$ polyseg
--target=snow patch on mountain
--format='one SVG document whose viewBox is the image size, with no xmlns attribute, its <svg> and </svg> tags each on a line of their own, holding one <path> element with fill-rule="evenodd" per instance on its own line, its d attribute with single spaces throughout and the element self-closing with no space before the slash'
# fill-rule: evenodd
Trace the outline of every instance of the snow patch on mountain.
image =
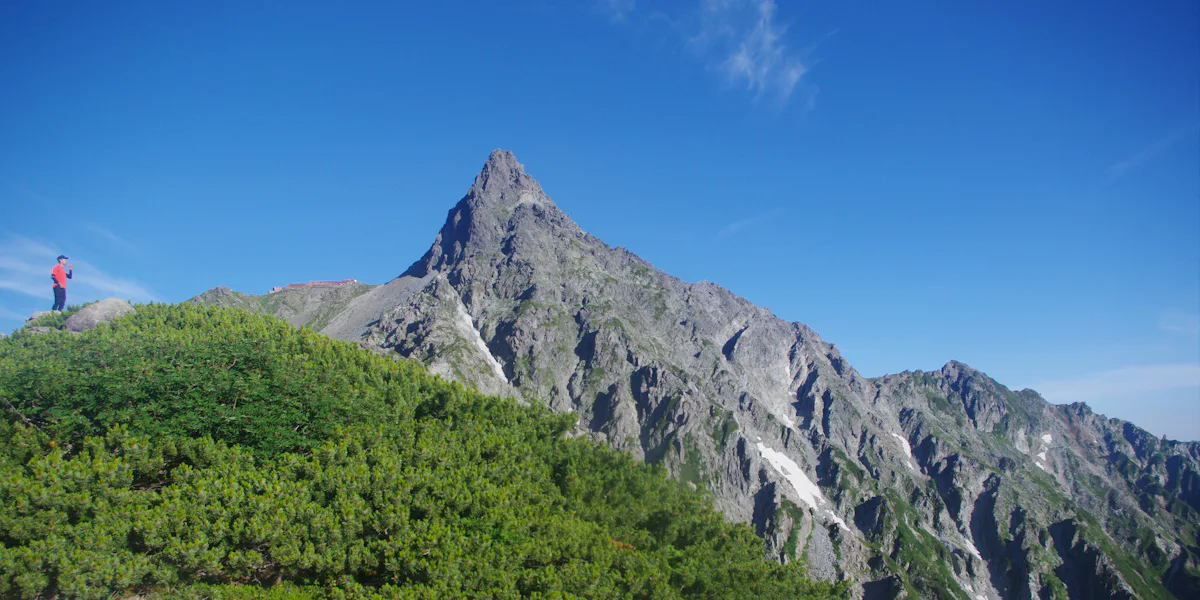
<svg viewBox="0 0 1200 600">
<path fill-rule="evenodd" d="M 460 300 L 456 304 L 457 318 L 456 327 L 481 353 L 499 379 L 508 382 L 501 365 L 488 348 L 481 335 L 474 325 L 473 320 Z"/>
<path fill-rule="evenodd" d="M 904 450 L 909 459 L 907 463 L 910 469 L 917 472 L 918 470 L 915 464 L 916 460 L 912 453 L 911 446 L 907 439 L 893 432 L 891 435 L 896 438 L 901 446 Z"/>
<path fill-rule="evenodd" d="M 816 512 L 820 507 L 828 502 L 823 496 L 818 486 L 810 480 L 801 468 L 789 457 L 783 453 L 770 448 L 760 442 L 756 446 L 766 461 L 787 479 L 799 496 L 801 500 Z M 850 531 L 845 522 L 831 510 L 823 511 L 844 530 Z"/>
</svg>

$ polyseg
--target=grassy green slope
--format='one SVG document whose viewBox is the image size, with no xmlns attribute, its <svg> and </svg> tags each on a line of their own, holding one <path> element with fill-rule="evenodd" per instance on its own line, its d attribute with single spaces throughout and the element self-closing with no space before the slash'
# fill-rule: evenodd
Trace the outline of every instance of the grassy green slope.
<svg viewBox="0 0 1200 600">
<path fill-rule="evenodd" d="M 385 358 L 261 315 L 213 306 L 153 306 L 85 334 L 18 332 L 0 344 L 0 597 L 104 597 L 116 595 L 219 597 L 344 597 L 829 598 L 841 591 L 807 580 L 797 566 L 766 563 L 761 542 L 747 526 L 729 524 L 701 497 L 623 455 L 565 435 L 573 418 L 475 393 L 430 375 L 412 363 Z"/>
</svg>

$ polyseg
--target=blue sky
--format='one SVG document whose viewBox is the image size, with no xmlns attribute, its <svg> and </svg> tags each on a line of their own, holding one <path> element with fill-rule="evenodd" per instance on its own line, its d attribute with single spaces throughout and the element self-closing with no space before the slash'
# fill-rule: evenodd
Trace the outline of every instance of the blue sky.
<svg viewBox="0 0 1200 600">
<path fill-rule="evenodd" d="M 47 274 L 60 251 L 73 257 L 72 303 L 107 296 L 176 303 L 220 284 L 254 294 L 288 282 L 349 278 L 382 284 L 420 257 L 493 148 L 511 148 L 560 206 L 588 231 L 686 280 L 712 280 L 790 320 L 810 324 L 868 377 L 962 360 L 1014 388 L 1035 387 L 1053 402 L 1086 401 L 1099 411 L 1178 439 L 1200 439 L 1200 9 L 1194 1 L 1126 2 L 893 3 L 720 0 L 562 2 L 523 0 L 504 2 L 444 2 L 343 6 L 309 3 L 0 2 L 0 319 L 4 331 L 52 303 Z"/>
</svg>

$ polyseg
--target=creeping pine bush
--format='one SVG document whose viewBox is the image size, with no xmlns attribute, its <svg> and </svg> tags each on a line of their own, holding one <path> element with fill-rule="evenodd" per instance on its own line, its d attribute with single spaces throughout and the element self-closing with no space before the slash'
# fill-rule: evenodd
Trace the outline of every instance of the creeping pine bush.
<svg viewBox="0 0 1200 600">
<path fill-rule="evenodd" d="M 214 307 L 152 305 L 84 335 L 18 333 L 0 343 L 0 598 L 141 596 L 211 598 L 334 597 L 450 598 L 833 598 L 843 590 L 807 580 L 799 567 L 764 561 L 762 543 L 747 526 L 728 524 L 702 497 L 624 455 L 564 435 L 573 420 L 549 411 L 479 394 L 427 374 L 417 365 L 382 357 L 263 316 Z"/>
</svg>

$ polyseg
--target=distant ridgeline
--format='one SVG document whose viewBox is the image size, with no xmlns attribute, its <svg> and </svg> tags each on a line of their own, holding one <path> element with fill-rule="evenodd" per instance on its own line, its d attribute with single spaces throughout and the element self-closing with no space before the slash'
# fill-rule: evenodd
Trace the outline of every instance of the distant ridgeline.
<svg viewBox="0 0 1200 600">
<path fill-rule="evenodd" d="M 576 417 L 473 392 L 428 373 L 416 362 L 396 360 L 244 310 L 194 305 L 148 305 L 96 329 L 76 334 L 53 327 L 41 334 L 21 329 L 0 345 L 0 598 L 210 597 L 589 598 L 834 598 L 844 590 L 807 580 L 799 564 L 763 561 L 763 541 L 745 524 L 729 524 L 702 496 L 619 453 L 567 435 Z"/>
<path fill-rule="evenodd" d="M 271 288 L 268 293 L 274 293 L 285 290 L 301 289 L 319 287 L 338 287 L 358 283 L 357 279 L 345 279 L 338 281 L 312 281 L 305 283 L 293 283 L 282 286 L 276 286 Z"/>
</svg>

